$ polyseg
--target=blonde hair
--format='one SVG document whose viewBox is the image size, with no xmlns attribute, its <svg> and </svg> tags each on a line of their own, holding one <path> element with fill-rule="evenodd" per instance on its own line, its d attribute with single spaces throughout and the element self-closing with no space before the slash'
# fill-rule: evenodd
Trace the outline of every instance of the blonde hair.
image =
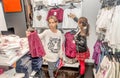
<svg viewBox="0 0 120 78">
<path fill-rule="evenodd" d="M 52 19 L 56 22 L 58 22 L 58 18 L 57 20 L 56 16 L 50 16 L 47 21 L 49 22 L 50 19 Z"/>
</svg>

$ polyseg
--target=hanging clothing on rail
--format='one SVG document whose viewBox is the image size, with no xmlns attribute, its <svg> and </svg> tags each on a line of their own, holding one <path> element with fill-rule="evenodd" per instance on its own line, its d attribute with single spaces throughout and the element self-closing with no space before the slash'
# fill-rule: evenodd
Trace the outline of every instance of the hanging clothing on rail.
<svg viewBox="0 0 120 78">
<path fill-rule="evenodd" d="M 64 5 L 65 3 L 65 1 L 63 0 L 43 0 L 43 4 L 46 6 L 50 6 L 59 5 Z"/>
<path fill-rule="evenodd" d="M 80 8 L 67 9 L 64 10 L 64 13 L 63 18 L 66 18 L 64 19 L 63 20 L 62 28 L 77 28 L 78 25 L 77 24 L 73 19 L 69 17 L 70 12 L 71 13 L 76 15 L 77 18 L 78 16 L 78 18 L 82 16 L 82 7 L 78 7 Z"/>
<path fill-rule="evenodd" d="M 102 9 L 98 12 L 96 24 L 97 25 L 96 30 L 96 32 L 100 33 L 101 32 L 100 29 L 106 29 L 107 30 L 110 26 L 112 19 L 115 8 L 107 9 L 108 8 L 104 8 Z"/>
<path fill-rule="evenodd" d="M 111 25 L 110 25 L 108 30 L 106 34 L 107 34 L 105 38 L 109 43 L 111 47 L 115 48 L 120 49 L 120 33 L 119 35 L 120 31 L 119 28 L 120 30 L 120 25 L 119 20 L 120 22 L 120 16 L 119 18 L 120 14 L 120 5 L 118 6 L 116 6 L 115 9 L 112 20 Z"/>
<path fill-rule="evenodd" d="M 42 9 L 40 10 L 35 10 L 33 13 L 33 27 L 37 27 L 48 28 L 47 19 L 46 21 L 47 15 L 48 12 Z"/>
<path fill-rule="evenodd" d="M 54 15 L 55 16 L 57 17 L 58 21 L 58 22 L 62 22 L 63 20 L 63 14 L 64 10 L 61 8 L 54 8 L 50 9 L 47 16 L 47 21 L 49 17 Z"/>
</svg>

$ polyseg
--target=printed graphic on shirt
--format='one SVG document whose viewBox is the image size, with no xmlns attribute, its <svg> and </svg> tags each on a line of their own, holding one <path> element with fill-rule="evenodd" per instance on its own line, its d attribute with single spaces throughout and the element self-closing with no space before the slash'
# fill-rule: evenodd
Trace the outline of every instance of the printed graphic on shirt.
<svg viewBox="0 0 120 78">
<path fill-rule="evenodd" d="M 40 21 L 42 18 L 42 16 L 40 15 L 35 17 L 38 19 L 36 20 Z"/>
<path fill-rule="evenodd" d="M 60 49 L 60 44 L 61 40 L 58 38 L 51 38 L 49 39 L 48 48 L 49 50 L 54 53 L 58 53 Z"/>
</svg>

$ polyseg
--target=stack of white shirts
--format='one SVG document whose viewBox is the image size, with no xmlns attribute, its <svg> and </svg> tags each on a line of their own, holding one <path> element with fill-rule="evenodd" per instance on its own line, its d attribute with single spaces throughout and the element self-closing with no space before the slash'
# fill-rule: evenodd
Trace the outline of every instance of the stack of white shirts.
<svg viewBox="0 0 120 78">
<path fill-rule="evenodd" d="M 18 54 L 19 51 L 20 53 L 20 47 L 21 47 L 20 43 L 20 39 L 19 36 L 11 35 L 7 36 L 3 36 L 1 37 L 0 50 L 0 60 L 1 62 L 10 60 Z"/>
</svg>

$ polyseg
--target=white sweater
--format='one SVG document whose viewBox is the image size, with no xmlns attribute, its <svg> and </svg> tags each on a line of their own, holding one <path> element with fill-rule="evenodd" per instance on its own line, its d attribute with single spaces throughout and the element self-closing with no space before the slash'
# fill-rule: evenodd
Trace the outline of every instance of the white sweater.
<svg viewBox="0 0 120 78">
<path fill-rule="evenodd" d="M 62 49 L 62 33 L 58 30 L 57 29 L 57 33 L 54 33 L 49 29 L 46 30 L 42 32 L 44 33 L 39 34 L 40 39 L 42 40 L 43 44 L 46 54 L 43 58 L 47 61 L 51 62 L 55 62 L 60 58 L 58 57 L 62 57 L 63 54 Z"/>
</svg>

